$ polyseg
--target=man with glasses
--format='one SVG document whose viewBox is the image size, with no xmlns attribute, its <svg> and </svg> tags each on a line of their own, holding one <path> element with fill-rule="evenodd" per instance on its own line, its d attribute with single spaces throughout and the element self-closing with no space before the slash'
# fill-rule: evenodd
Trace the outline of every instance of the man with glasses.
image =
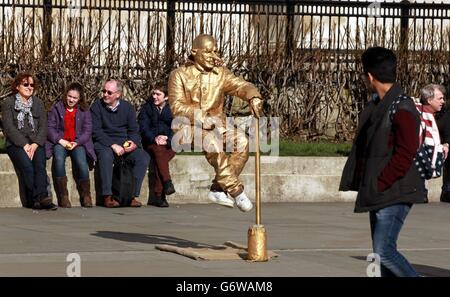
<svg viewBox="0 0 450 297">
<path fill-rule="evenodd" d="M 98 167 L 101 186 L 101 194 L 104 200 L 104 206 L 109 207 L 119 207 L 121 204 L 112 198 L 112 190 L 113 164 L 116 158 L 122 156 L 133 165 L 134 191 L 134 197 L 132 197 L 130 207 L 139 207 L 142 205 L 138 200 L 143 180 L 147 170 L 150 158 L 148 154 L 142 149 L 140 136 L 134 107 L 127 101 L 122 98 L 122 91 L 123 87 L 120 81 L 116 80 L 109 80 L 105 82 L 102 91 L 102 99 L 97 100 L 92 104 L 91 109 L 93 129 L 92 130 L 95 151 L 98 159 Z"/>
<path fill-rule="evenodd" d="M 443 85 L 430 84 L 421 90 L 421 97 L 427 98 L 431 98 L 435 101 L 443 102 L 441 109 L 435 113 L 435 117 L 440 135 L 441 141 L 443 144 L 444 148 L 448 149 L 450 141 L 450 116 L 448 108 L 445 103 L 446 101 L 445 97 L 446 91 Z M 440 199 L 441 202 L 445 202 L 450 203 L 450 158 L 447 157 L 444 164 L 443 177 L 443 184 Z"/>
</svg>

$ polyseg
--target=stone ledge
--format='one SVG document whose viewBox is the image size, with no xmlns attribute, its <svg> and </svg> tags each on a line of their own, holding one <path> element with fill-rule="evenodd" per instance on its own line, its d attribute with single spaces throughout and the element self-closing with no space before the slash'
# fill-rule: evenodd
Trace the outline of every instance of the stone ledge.
<svg viewBox="0 0 450 297">
<path fill-rule="evenodd" d="M 346 160 L 346 157 L 261 157 L 261 196 L 262 202 L 350 202 L 355 201 L 356 192 L 339 192 L 338 189 L 341 173 Z M 213 169 L 207 162 L 204 156 L 176 156 L 170 163 L 172 178 L 177 192 L 168 197 L 169 203 L 208 203 L 206 195 L 213 177 Z M 0 199 L 0 207 L 21 207 L 18 182 L 11 163 L 7 155 L 0 154 L 0 188 L 2 192 Z M 255 195 L 254 184 L 254 158 L 251 156 L 241 176 L 249 197 L 253 200 Z M 434 202 L 439 201 L 440 189 L 443 180 L 439 178 L 428 181 L 429 200 Z M 69 178 L 68 186 L 70 198 L 74 206 L 79 206 L 79 199 L 73 179 Z M 146 176 L 141 192 L 141 201 L 147 203 L 148 191 L 148 180 Z M 91 170 L 91 192 L 95 198 L 93 173 Z M 70 159 L 67 159 L 67 172 L 71 177 L 71 170 Z M 47 161 L 47 166 L 50 177 L 51 161 Z M 53 189 L 53 197 L 56 197 Z"/>
</svg>

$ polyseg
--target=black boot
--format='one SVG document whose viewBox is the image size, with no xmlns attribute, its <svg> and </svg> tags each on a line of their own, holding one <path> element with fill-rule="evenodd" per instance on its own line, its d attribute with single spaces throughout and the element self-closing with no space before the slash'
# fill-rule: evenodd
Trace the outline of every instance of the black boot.
<svg viewBox="0 0 450 297">
<path fill-rule="evenodd" d="M 164 187 L 164 192 L 166 195 L 170 195 L 176 192 L 173 184 L 171 180 L 167 180 L 169 181 L 164 182 L 163 189 Z"/>
<path fill-rule="evenodd" d="M 444 191 L 441 192 L 440 201 L 443 202 L 450 203 L 450 192 Z"/>
<path fill-rule="evenodd" d="M 149 200 L 148 205 L 150 205 L 158 207 L 169 207 L 169 205 L 166 199 L 161 197 L 162 196 L 155 195 L 155 197 L 154 198 Z"/>
<path fill-rule="evenodd" d="M 169 205 L 165 195 L 162 195 L 161 199 L 162 201 L 162 206 L 160 207 L 169 207 Z"/>
</svg>

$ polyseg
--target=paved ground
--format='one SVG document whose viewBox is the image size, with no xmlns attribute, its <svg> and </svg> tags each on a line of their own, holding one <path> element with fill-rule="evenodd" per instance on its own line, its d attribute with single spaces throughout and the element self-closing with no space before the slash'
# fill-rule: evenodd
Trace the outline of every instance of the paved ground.
<svg viewBox="0 0 450 297">
<path fill-rule="evenodd" d="M 254 221 L 254 213 L 244 214 L 237 210 L 209 204 L 172 204 L 167 210 L 153 207 L 109 209 L 98 207 L 91 209 L 76 208 L 59 210 L 55 212 L 41 211 L 37 212 L 27 209 L 18 208 L 0 209 L 0 276 L 66 276 L 67 263 L 66 258 L 69 253 L 78 253 L 81 258 L 81 276 L 317 276 L 365 276 L 368 262 L 364 261 L 370 252 L 368 214 L 353 214 L 353 203 L 274 203 L 263 205 L 262 214 L 268 237 L 268 248 L 279 254 L 279 258 L 263 263 L 250 263 L 243 260 L 211 261 L 197 261 L 176 254 L 155 250 L 155 244 L 171 244 L 181 246 L 217 245 L 229 241 L 247 244 L 247 231 Z M 426 276 L 450 276 L 450 204 L 432 203 L 427 205 L 415 205 L 408 217 L 399 241 L 399 247 L 418 270 Z"/>
</svg>

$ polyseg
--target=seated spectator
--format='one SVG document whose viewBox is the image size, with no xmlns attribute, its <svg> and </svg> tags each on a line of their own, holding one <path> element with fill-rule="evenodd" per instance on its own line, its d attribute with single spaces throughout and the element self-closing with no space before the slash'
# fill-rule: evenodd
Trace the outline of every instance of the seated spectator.
<svg viewBox="0 0 450 297">
<path fill-rule="evenodd" d="M 153 168 L 155 179 L 153 192 L 155 192 L 154 199 L 149 199 L 148 204 L 160 207 L 168 207 L 169 205 L 164 195 L 170 195 L 176 192 L 171 179 L 169 168 L 169 161 L 175 156 L 175 152 L 171 148 L 171 142 L 173 134 L 171 127 L 173 117 L 168 103 L 167 90 L 166 86 L 158 86 L 153 89 L 150 99 L 143 106 L 139 115 L 139 123 L 142 140 L 144 147 L 151 156 L 154 161 Z"/>
<path fill-rule="evenodd" d="M 83 88 L 79 83 L 72 83 L 68 87 L 62 100 L 54 104 L 49 114 L 48 121 L 48 131 L 46 147 L 46 154 L 48 159 L 53 157 L 52 166 L 52 173 L 55 190 L 59 207 L 68 208 L 72 207 L 69 199 L 67 187 L 67 178 L 65 168 L 65 163 L 66 157 L 70 156 L 72 163 L 72 169 L 75 173 L 77 187 L 80 197 L 80 204 L 84 207 L 92 207 L 92 202 L 90 190 L 89 167 L 87 157 L 92 162 L 96 160 L 92 139 L 92 120 L 88 105 L 85 100 Z"/>
<path fill-rule="evenodd" d="M 13 164 L 16 169 L 19 180 L 23 186 L 26 202 L 25 207 L 37 209 L 57 210 L 56 205 L 52 203 L 52 199 L 47 190 L 47 180 L 45 150 L 44 146 L 47 136 L 47 113 L 43 102 L 34 95 L 37 85 L 35 78 L 30 73 L 20 73 L 15 78 L 12 84 L 11 89 L 14 94 L 4 100 L 2 106 L 2 117 L 4 132 L 6 139 L 6 147 L 7 153 Z"/>
<path fill-rule="evenodd" d="M 113 165 L 114 161 L 117 157 L 124 156 L 133 163 L 134 183 L 134 196 L 131 200 L 130 207 L 139 207 L 142 205 L 138 199 L 140 192 L 143 180 L 147 170 L 149 162 L 149 156 L 141 147 L 141 140 L 134 107 L 122 97 L 122 83 L 116 80 L 107 80 L 104 85 L 102 91 L 103 96 L 92 104 L 91 110 L 93 129 L 92 133 L 93 137 L 94 147 L 98 162 L 99 175 L 101 184 L 101 194 L 104 199 L 104 205 L 107 207 L 119 207 L 120 205 L 117 201 L 112 198 L 112 183 Z"/>
</svg>

